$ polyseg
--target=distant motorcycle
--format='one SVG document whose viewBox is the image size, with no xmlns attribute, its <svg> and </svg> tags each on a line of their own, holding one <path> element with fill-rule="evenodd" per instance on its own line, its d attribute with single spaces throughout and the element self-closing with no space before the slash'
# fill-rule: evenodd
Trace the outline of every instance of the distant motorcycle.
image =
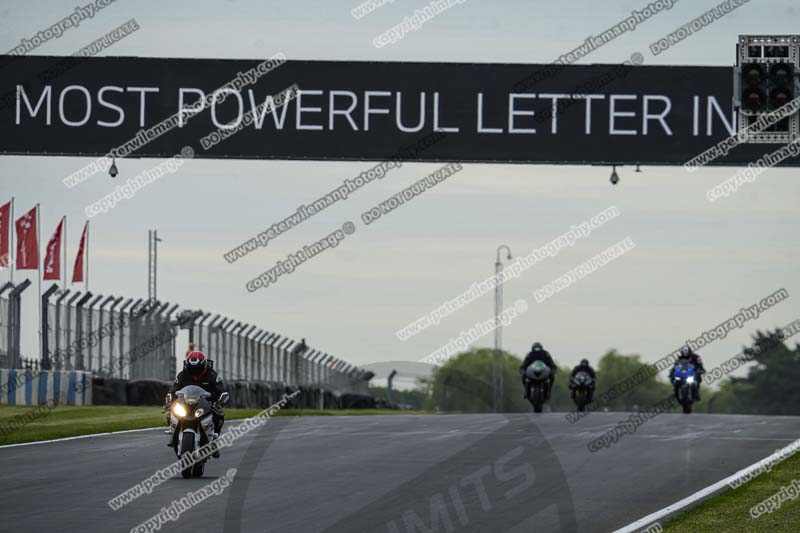
<svg viewBox="0 0 800 533">
<path fill-rule="evenodd" d="M 676 364 L 673 373 L 672 381 L 675 392 L 676 400 L 682 405 L 684 414 L 688 414 L 692 413 L 692 405 L 697 396 L 698 377 L 695 372 L 695 367 L 687 361 L 683 360 Z"/>
<path fill-rule="evenodd" d="M 594 385 L 594 381 L 589 373 L 584 371 L 579 371 L 571 379 L 571 387 L 573 390 L 573 400 L 577 406 L 577 410 L 581 412 L 585 411 L 585 407 L 589 404 L 589 401 L 591 390 Z"/>
<path fill-rule="evenodd" d="M 173 434 L 174 450 L 179 459 L 185 455 L 192 454 L 203 446 L 215 440 L 218 436 L 214 429 L 212 404 L 209 400 L 211 394 L 201 387 L 194 385 L 189 385 L 177 391 L 175 400 L 168 393 L 166 402 L 170 413 L 170 429 L 167 431 Z M 204 467 L 209 457 L 207 457 L 182 470 L 183 478 L 200 477 L 204 474 Z M 217 403 L 222 406 L 226 404 L 230 395 L 225 391 L 220 397 Z"/>
<path fill-rule="evenodd" d="M 531 383 L 529 396 L 528 399 L 536 413 L 542 413 L 544 402 L 549 398 L 550 390 L 550 381 L 551 369 L 541 361 L 534 361 L 525 371 L 525 381 Z"/>
</svg>

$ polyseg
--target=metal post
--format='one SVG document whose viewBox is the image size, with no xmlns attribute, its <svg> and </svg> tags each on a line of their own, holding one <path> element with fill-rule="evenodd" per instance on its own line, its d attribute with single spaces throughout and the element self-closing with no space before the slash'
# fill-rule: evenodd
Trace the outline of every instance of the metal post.
<svg viewBox="0 0 800 533">
<path fill-rule="evenodd" d="M 322 389 L 324 382 L 324 370 L 323 363 L 325 359 L 327 354 L 320 351 L 316 359 L 315 366 L 315 385 Z"/>
<path fill-rule="evenodd" d="M 192 315 L 188 315 L 181 327 L 187 328 L 189 333 L 189 342 L 194 345 L 196 351 L 197 350 L 203 351 L 202 340 L 202 335 L 204 327 L 204 323 L 211 313 L 205 313 L 201 311 L 194 311 Z"/>
<path fill-rule="evenodd" d="M 278 346 L 279 362 L 281 369 L 282 381 L 287 385 L 291 385 L 290 378 L 289 353 L 285 348 L 292 343 L 291 339 L 284 338 Z"/>
<path fill-rule="evenodd" d="M 21 293 L 32 283 L 28 279 L 17 285 L 9 294 L 9 320 L 10 324 L 9 361 L 9 368 L 21 368 L 21 362 L 20 334 L 21 318 Z"/>
<path fill-rule="evenodd" d="M 251 378 L 254 381 L 261 381 L 262 363 L 261 359 L 262 357 L 262 346 L 260 341 L 266 336 L 267 332 L 260 328 L 258 328 L 252 338 L 251 341 L 253 347 L 252 352 L 252 356 L 253 362 Z"/>
<path fill-rule="evenodd" d="M 131 358 L 132 352 L 141 342 L 141 332 L 142 328 L 140 323 L 141 311 L 146 300 L 140 298 L 133 303 L 129 309 L 128 314 L 128 349 L 126 355 L 126 363 L 128 367 L 129 379 L 137 379 L 141 377 L 138 374 L 139 365 L 134 365 L 135 361 Z"/>
<path fill-rule="evenodd" d="M 228 353 L 231 379 L 240 379 L 241 361 L 239 348 L 240 348 L 239 338 L 240 331 L 244 326 L 244 324 L 238 321 L 229 331 L 229 349 Z M 236 348 L 233 347 L 234 341 L 236 342 Z"/>
<path fill-rule="evenodd" d="M 316 384 L 316 360 L 320 353 L 317 349 L 310 350 L 307 360 L 308 362 L 308 383 L 312 386 Z"/>
<path fill-rule="evenodd" d="M 77 342 L 77 356 L 75 359 L 75 370 L 86 370 L 86 363 L 83 356 L 83 346 L 88 343 L 84 342 L 86 339 L 86 335 L 83 330 L 83 308 L 92 296 L 92 292 L 87 292 L 75 305 L 75 339 Z"/>
<path fill-rule="evenodd" d="M 115 372 L 114 356 L 115 338 L 118 328 L 115 318 L 115 308 L 123 301 L 123 297 L 120 297 L 113 300 L 112 304 L 109 308 L 109 319 L 108 323 L 109 329 L 109 353 L 108 364 L 105 369 L 101 369 L 101 372 L 105 372 L 110 377 L 114 376 Z"/>
<path fill-rule="evenodd" d="M 148 300 L 154 301 L 157 300 L 157 251 L 158 243 L 164 240 L 157 237 L 157 230 L 148 230 Z"/>
<path fill-rule="evenodd" d="M 164 375 L 170 379 L 177 374 L 176 347 L 176 340 L 179 328 L 175 323 L 177 319 L 172 319 L 180 305 L 174 304 L 162 314 L 164 322 L 172 338 L 168 345 L 164 345 Z"/>
<path fill-rule="evenodd" d="M 73 345 L 72 336 L 77 330 L 77 315 L 75 307 L 75 304 L 81 296 L 82 292 L 78 291 L 67 301 L 67 322 L 66 353 L 65 363 L 63 367 L 64 370 L 73 370 L 75 362 L 72 352 L 74 353 L 76 346 Z M 75 330 L 73 330 L 73 316 L 75 316 L 74 322 L 76 326 Z M 76 335 L 75 344 L 79 344 L 79 340 Z"/>
<path fill-rule="evenodd" d="M 105 315 L 105 306 L 116 299 L 112 296 L 107 296 L 100 304 L 98 308 L 99 309 L 98 340 L 98 372 L 103 372 L 104 368 L 103 358 L 103 340 L 106 335 L 102 334 L 104 326 L 103 320 Z"/>
<path fill-rule="evenodd" d="M 88 315 L 88 326 L 86 335 L 87 341 L 86 343 L 88 352 L 88 365 L 87 369 L 91 371 L 95 370 L 93 363 L 93 346 L 92 339 L 95 333 L 94 324 L 94 316 L 95 312 L 94 307 L 103 297 L 102 295 L 98 295 L 95 299 L 91 301 L 87 307 Z"/>
<path fill-rule="evenodd" d="M 42 369 L 49 369 L 52 367 L 50 355 L 49 335 L 51 330 L 49 322 L 49 299 L 58 289 L 58 285 L 54 283 L 53 285 L 42 294 L 42 299 L 41 304 L 43 309 L 42 316 L 41 331 L 42 353 L 42 358 L 40 364 Z"/>
<path fill-rule="evenodd" d="M 496 283 L 495 292 L 495 333 L 494 337 L 495 341 L 493 363 L 493 411 L 497 412 L 502 408 L 503 400 L 503 374 L 501 366 L 502 334 L 502 324 L 500 321 L 500 315 L 503 303 L 502 283 L 499 276 L 502 270 L 501 252 L 504 248 L 507 252 L 507 258 L 509 261 L 512 257 L 510 248 L 506 245 L 500 245 L 497 249 L 495 268 Z"/>
<path fill-rule="evenodd" d="M 268 340 L 272 334 L 271 332 L 264 330 L 261 335 L 257 338 L 258 348 L 258 368 L 257 375 L 259 381 L 266 382 L 268 379 Z"/>
<path fill-rule="evenodd" d="M 288 342 L 284 348 L 285 353 L 288 376 L 287 382 L 292 386 L 296 386 L 299 385 L 298 380 L 296 362 L 297 358 L 293 356 L 293 350 L 296 345 L 295 341 L 291 339 L 287 339 Z"/>
<path fill-rule="evenodd" d="M 128 336 L 128 345 L 131 345 L 130 337 L 131 333 L 129 326 L 126 336 L 125 326 L 127 321 L 126 317 L 128 316 L 127 311 L 129 307 L 134 303 L 132 297 L 123 303 L 119 310 L 119 359 L 118 363 L 119 367 L 119 379 L 125 379 L 125 337 Z"/>
<path fill-rule="evenodd" d="M 215 314 L 209 321 L 205 328 L 206 332 L 206 340 L 204 345 L 201 338 L 200 341 L 201 350 L 205 350 L 206 354 L 209 358 L 213 357 L 215 358 L 217 354 L 212 354 L 211 349 L 212 344 L 211 339 L 212 331 L 214 331 L 216 338 L 216 333 L 214 330 L 217 323 L 221 318 L 219 314 Z"/>
<path fill-rule="evenodd" d="M 152 243 L 153 245 L 152 236 L 152 230 L 148 230 L 148 299 L 153 299 L 153 292 L 152 288 L 153 284 L 152 267 L 153 262 L 152 259 Z"/>
<path fill-rule="evenodd" d="M 281 361 L 281 357 L 279 349 L 280 344 L 284 342 L 284 338 L 280 335 L 276 334 L 270 342 L 271 346 L 272 370 L 272 380 L 276 382 L 284 382 Z"/>
<path fill-rule="evenodd" d="M 335 357 L 331 360 L 330 371 L 330 381 L 332 389 L 336 390 L 339 388 L 338 375 L 338 366 L 339 360 Z"/>
<path fill-rule="evenodd" d="M 12 340 L 11 325 L 11 312 L 12 304 L 10 299 L 6 299 L 6 324 L 2 331 L 0 331 L 0 350 L 5 349 L 4 353 L 0 353 L 0 368 L 10 367 L 9 362 L 9 354 Z M 7 281 L 0 289 L 0 298 L 8 290 L 12 290 L 14 287 L 13 281 Z M 9 262 L 9 269 L 13 271 L 13 263 Z M 2 303 L 2 299 L 0 299 L 0 304 Z M 1 342 L 4 337 L 5 341 Z"/>
<path fill-rule="evenodd" d="M 321 352 L 319 357 L 317 361 L 317 379 L 316 383 L 318 387 L 322 390 L 324 387 L 326 381 L 325 368 L 325 364 L 328 358 L 328 354 Z"/>
<path fill-rule="evenodd" d="M 242 350 L 240 350 L 240 361 L 243 360 L 242 365 L 242 370 L 240 374 L 240 379 L 250 380 L 250 373 L 249 368 L 251 365 L 250 361 L 252 356 L 250 336 L 257 327 L 253 325 L 248 327 L 243 328 L 242 332 L 241 341 L 244 345 Z"/>
<path fill-rule="evenodd" d="M 387 402 L 392 403 L 392 387 L 393 381 L 398 372 L 394 368 L 389 375 L 387 379 L 387 389 L 386 394 Z"/>
<path fill-rule="evenodd" d="M 236 327 L 232 330 L 236 332 L 235 338 L 236 344 L 235 354 L 236 362 L 236 368 L 235 379 L 239 380 L 242 379 L 242 363 L 243 357 L 242 348 L 243 332 L 247 325 L 241 322 L 239 322 Z"/>
<path fill-rule="evenodd" d="M 159 337 L 160 331 L 158 331 L 157 316 L 163 306 L 156 300 L 152 300 L 151 304 L 142 318 L 145 326 L 143 329 L 145 333 L 143 342 L 147 346 L 151 340 L 155 340 Z M 139 353 L 138 357 L 142 358 L 142 371 L 144 379 L 153 378 L 157 379 L 161 378 L 158 371 L 160 346 L 155 346 L 146 353 Z"/>
<path fill-rule="evenodd" d="M 256 326 L 253 326 L 253 329 L 248 336 L 248 343 L 249 347 L 248 351 L 249 355 L 248 359 L 249 363 L 246 372 L 248 381 L 256 381 L 257 379 L 256 375 L 257 359 L 257 348 L 256 339 L 262 334 L 262 330 Z"/>
<path fill-rule="evenodd" d="M 220 323 L 216 327 L 214 332 L 215 334 L 215 358 L 214 356 L 215 366 L 219 375 L 225 379 L 223 373 L 225 352 L 226 336 L 226 330 L 231 320 L 223 317 Z"/>
<path fill-rule="evenodd" d="M 268 337 L 266 342 L 267 346 L 267 381 L 276 382 L 280 381 L 278 377 L 276 344 L 280 338 L 280 335 L 273 333 Z"/>
<path fill-rule="evenodd" d="M 55 327 L 54 341 L 55 339 L 54 357 L 51 361 L 52 368 L 60 371 L 63 367 L 63 363 L 67 347 L 66 344 L 62 344 L 62 340 L 65 340 L 66 332 L 63 326 L 62 313 L 62 301 L 71 293 L 70 289 L 64 289 L 59 295 L 56 300 L 55 304 L 54 329 Z"/>
<path fill-rule="evenodd" d="M 333 388 L 332 381 L 332 365 L 334 361 L 334 357 L 330 354 L 326 354 L 326 358 L 324 362 L 323 368 L 324 374 L 324 382 L 328 388 Z"/>
</svg>

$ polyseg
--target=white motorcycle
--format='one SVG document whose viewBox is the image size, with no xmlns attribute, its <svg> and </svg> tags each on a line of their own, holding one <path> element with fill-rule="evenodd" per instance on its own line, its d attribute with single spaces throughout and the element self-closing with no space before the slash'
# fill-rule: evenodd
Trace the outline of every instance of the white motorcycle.
<svg viewBox="0 0 800 533">
<path fill-rule="evenodd" d="M 530 391 L 528 399 L 532 406 L 535 413 L 541 413 L 543 410 L 543 406 L 549 397 L 550 393 L 550 381 L 551 369 L 541 361 L 537 360 L 526 369 L 524 373 L 526 381 L 530 382 Z"/>
<path fill-rule="evenodd" d="M 188 454 L 190 456 L 202 447 L 212 442 L 218 438 L 213 421 L 213 409 L 210 400 L 211 394 L 201 387 L 194 385 L 189 385 L 177 391 L 174 402 L 171 393 L 167 395 L 166 402 L 170 415 L 169 428 L 167 433 L 172 435 L 173 448 L 179 459 Z M 204 474 L 204 467 L 209 457 L 205 457 L 198 460 L 188 467 L 182 470 L 183 478 L 200 477 Z M 223 392 L 217 403 L 223 407 L 229 400 L 229 392 Z"/>
</svg>

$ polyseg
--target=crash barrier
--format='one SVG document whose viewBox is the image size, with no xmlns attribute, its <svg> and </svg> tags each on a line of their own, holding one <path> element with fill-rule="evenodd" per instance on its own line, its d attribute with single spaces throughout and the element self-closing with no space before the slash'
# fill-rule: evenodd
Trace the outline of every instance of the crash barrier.
<svg viewBox="0 0 800 533">
<path fill-rule="evenodd" d="M 229 408 L 265 408 L 278 402 L 283 396 L 299 390 L 300 394 L 293 399 L 291 408 L 310 409 L 367 409 L 382 408 L 393 409 L 397 407 L 381 399 L 366 394 L 350 393 L 343 393 L 310 386 L 290 387 L 283 383 L 272 382 L 235 381 L 226 384 L 226 388 L 230 395 Z M 156 380 L 142 380 L 128 381 L 115 378 L 95 377 L 92 383 L 92 397 L 95 405 L 162 406 L 172 382 Z"/>
<path fill-rule="evenodd" d="M 0 286 L 0 368 L 40 368 L 46 370 L 91 371 L 97 376 L 132 381 L 148 380 L 171 381 L 179 369 L 185 346 L 176 347 L 176 338 L 181 330 L 187 330 L 189 341 L 196 349 L 206 351 L 214 361 L 214 368 L 226 382 L 243 381 L 284 384 L 289 387 L 314 387 L 339 393 L 367 394 L 369 380 L 374 374 L 356 367 L 339 358 L 307 345 L 304 339 L 300 342 L 237 320 L 199 310 L 181 309 L 179 305 L 156 300 L 125 298 L 63 289 L 54 283 L 42 293 L 41 322 L 38 326 L 41 358 L 24 360 L 20 353 L 20 295 L 32 282 L 25 280 L 17 284 L 10 282 Z"/>
<path fill-rule="evenodd" d="M 93 398 L 93 385 L 91 373 L 80 371 L 64 371 L 21 369 L 0 369 L 0 404 L 7 405 L 22 405 L 31 406 L 49 403 L 53 405 L 91 405 Z"/>
</svg>

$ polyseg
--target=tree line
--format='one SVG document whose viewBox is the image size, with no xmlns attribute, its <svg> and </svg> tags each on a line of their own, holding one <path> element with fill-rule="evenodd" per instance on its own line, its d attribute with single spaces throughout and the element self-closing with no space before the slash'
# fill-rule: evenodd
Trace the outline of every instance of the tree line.
<svg viewBox="0 0 800 533">
<path fill-rule="evenodd" d="M 795 343 L 794 348 L 787 347 L 780 330 L 766 332 L 758 331 L 752 336 L 752 342 L 744 350 L 746 375 L 742 377 L 725 376 L 712 386 L 703 384 L 701 402 L 695 404 L 695 412 L 704 413 L 784 415 L 800 415 L 800 344 Z M 429 378 L 419 379 L 417 389 L 391 392 L 393 401 L 408 408 L 447 412 L 492 412 L 492 372 L 494 350 L 487 348 L 474 348 L 456 355 L 434 370 Z M 649 377 L 629 391 L 610 400 L 604 408 L 610 411 L 632 411 L 643 410 L 668 396 L 672 390 L 666 371 Z M 595 399 L 615 384 L 622 382 L 649 366 L 639 354 L 622 354 L 612 348 L 600 358 L 596 368 L 598 376 Z M 502 412 L 530 412 L 530 405 L 523 397 L 519 368 L 523 358 L 504 350 L 500 357 L 503 379 Z M 568 412 L 574 409 L 568 385 L 570 372 L 576 362 L 554 359 L 559 368 L 549 406 L 552 411 Z M 385 397 L 385 387 L 372 387 L 371 393 Z M 705 361 L 709 376 L 714 368 Z"/>
</svg>

